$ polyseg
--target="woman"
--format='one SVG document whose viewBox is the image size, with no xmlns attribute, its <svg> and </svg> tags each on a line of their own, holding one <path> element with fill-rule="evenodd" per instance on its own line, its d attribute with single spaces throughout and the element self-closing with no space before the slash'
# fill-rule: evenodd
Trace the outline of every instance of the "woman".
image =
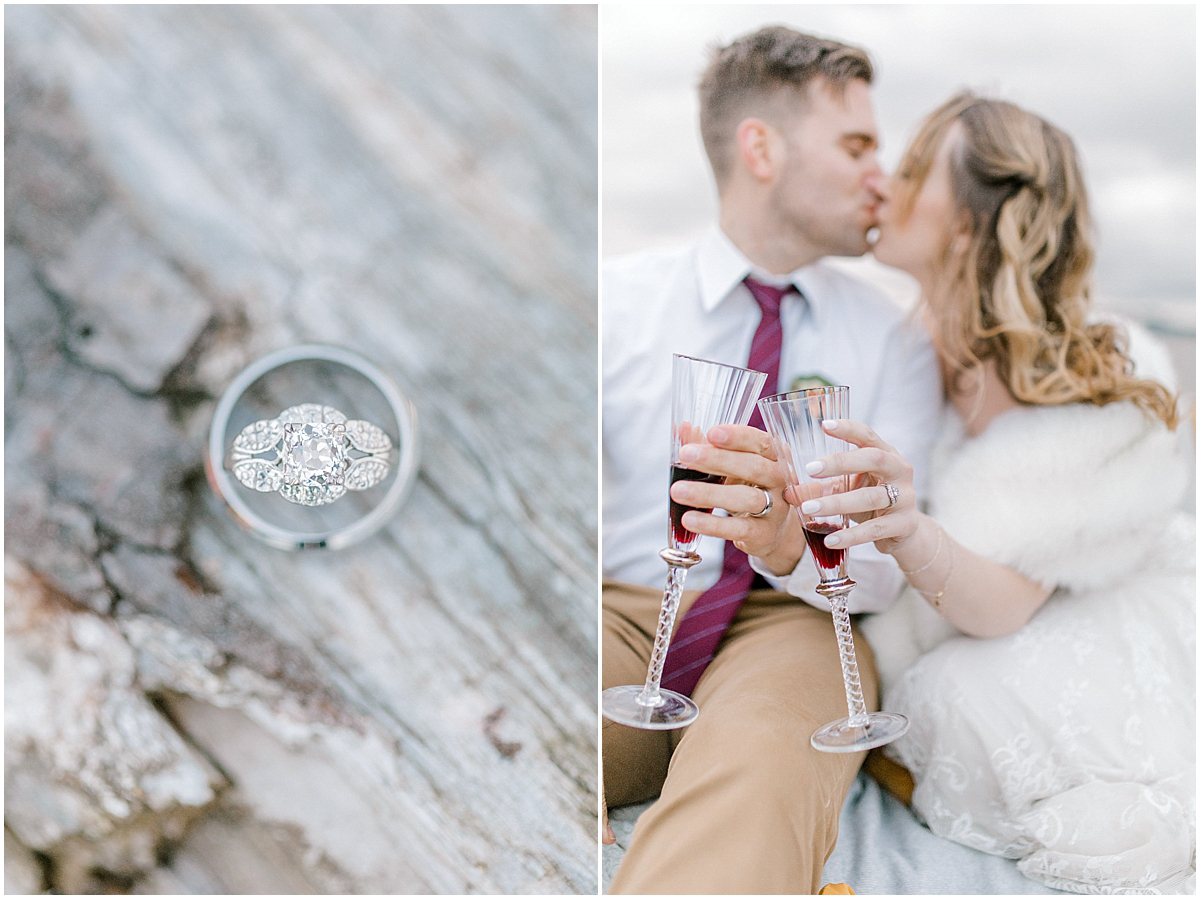
<svg viewBox="0 0 1200 899">
<path fill-rule="evenodd" d="M 847 420 L 826 425 L 860 448 L 825 459 L 821 477 L 853 472 L 855 490 L 821 501 L 821 513 L 848 512 L 856 523 L 825 541 L 840 548 L 870 542 L 894 557 L 910 583 L 899 604 L 863 626 L 878 656 L 886 706 L 911 718 L 910 732 L 886 750 L 914 776 L 913 808 L 936 833 L 987 852 L 1017 859 L 1027 877 L 1073 892 L 1191 891 L 1195 881 L 1194 517 L 1176 512 L 1187 484 L 1188 456 L 1176 435 L 1175 400 L 1161 384 L 1142 376 L 1153 369 L 1153 355 L 1127 350 L 1124 329 L 1089 317 L 1088 281 L 1092 260 L 1085 190 L 1072 143 L 1059 129 L 1012 105 L 963 93 L 932 114 L 908 150 L 881 212 L 876 258 L 909 272 L 920 282 L 924 312 L 942 358 L 950 412 L 934 458 L 928 515 L 916 508 L 909 464 L 866 426 Z M 900 489 L 891 505 L 885 483 Z"/>
</svg>

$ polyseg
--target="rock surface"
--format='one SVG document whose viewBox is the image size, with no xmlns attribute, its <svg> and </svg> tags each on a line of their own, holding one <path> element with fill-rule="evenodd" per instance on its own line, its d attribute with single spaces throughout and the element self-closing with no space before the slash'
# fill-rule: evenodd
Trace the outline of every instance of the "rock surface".
<svg viewBox="0 0 1200 899">
<path fill-rule="evenodd" d="M 592 893 L 596 892 L 596 7 L 546 6 L 23 6 L 5 10 L 6 883 L 28 890 L 166 893 Z M 204 480 L 204 448 L 216 399 L 244 365 L 277 348 L 311 342 L 349 346 L 392 374 L 418 411 L 422 466 L 404 508 L 378 536 L 339 552 L 282 553 L 252 539 L 230 519 Z"/>
<path fill-rule="evenodd" d="M 225 781 L 152 705 L 138 682 L 133 650 L 113 620 L 76 607 L 43 587 L 27 568 L 10 559 L 5 571 L 5 824 L 20 844 L 57 860 L 56 883 L 66 893 L 93 892 L 98 885 L 92 872 L 103 871 L 110 878 L 127 879 L 155 866 L 157 846 L 180 838 L 188 822 L 212 802 Z"/>
</svg>

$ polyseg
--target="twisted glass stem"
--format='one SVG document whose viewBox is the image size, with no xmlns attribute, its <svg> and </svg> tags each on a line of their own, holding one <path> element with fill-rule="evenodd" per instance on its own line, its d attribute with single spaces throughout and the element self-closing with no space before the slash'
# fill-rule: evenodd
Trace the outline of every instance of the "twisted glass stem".
<svg viewBox="0 0 1200 899">
<path fill-rule="evenodd" d="M 661 705 L 663 701 L 660 692 L 660 684 L 675 619 L 683 590 L 683 586 L 689 565 L 669 564 L 667 580 L 645 685 L 637 700 L 640 705 L 651 708 Z"/>
<path fill-rule="evenodd" d="M 848 727 L 864 727 L 869 723 L 862 691 L 852 634 L 850 617 L 847 608 L 848 588 L 828 594 L 830 601 L 847 699 L 848 713 Z"/>
</svg>

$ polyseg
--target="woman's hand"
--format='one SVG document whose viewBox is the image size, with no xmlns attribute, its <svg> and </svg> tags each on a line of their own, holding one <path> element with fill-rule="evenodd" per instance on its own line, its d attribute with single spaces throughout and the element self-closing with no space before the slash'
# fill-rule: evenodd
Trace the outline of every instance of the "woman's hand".
<svg viewBox="0 0 1200 899">
<path fill-rule="evenodd" d="M 955 542 L 933 519 L 918 511 L 912 483 L 912 468 L 893 447 L 881 440 L 869 426 L 850 420 L 824 421 L 825 431 L 854 445 L 858 448 L 830 455 L 810 465 L 809 474 L 818 479 L 848 474 L 852 477 L 850 491 L 819 498 L 820 510 L 801 504 L 804 514 L 846 514 L 858 523 L 826 537 L 826 546 L 841 548 L 872 542 L 882 551 L 893 555 L 912 586 L 947 620 L 966 635 L 984 638 L 1002 636 L 1019 631 L 1051 594 L 1054 588 L 1040 584 L 1012 569 L 977 554 Z M 891 495 L 884 485 L 895 488 Z"/>
<path fill-rule="evenodd" d="M 857 523 L 826 538 L 826 546 L 842 548 L 873 542 L 880 551 L 891 554 L 915 533 L 919 518 L 913 481 L 913 467 L 890 445 L 885 442 L 867 425 L 851 420 L 843 419 L 822 422 L 827 433 L 853 444 L 856 449 L 830 455 L 809 464 L 808 473 L 817 479 L 851 474 L 851 489 L 846 493 L 823 496 L 818 500 L 806 500 L 800 510 L 806 514 L 827 515 L 845 514 Z"/>
<path fill-rule="evenodd" d="M 682 516 L 682 525 L 694 532 L 733 541 L 743 552 L 759 558 L 777 575 L 790 574 L 801 556 L 804 546 L 803 533 L 797 518 L 783 499 L 785 483 L 769 437 L 764 431 L 749 426 L 721 425 L 709 430 L 707 443 L 689 443 L 680 448 L 679 461 L 687 467 L 723 476 L 725 483 L 713 484 L 681 480 L 672 485 L 670 495 L 676 502 L 693 507 Z M 730 513 L 726 518 L 703 510 L 711 508 L 723 509 Z"/>
</svg>

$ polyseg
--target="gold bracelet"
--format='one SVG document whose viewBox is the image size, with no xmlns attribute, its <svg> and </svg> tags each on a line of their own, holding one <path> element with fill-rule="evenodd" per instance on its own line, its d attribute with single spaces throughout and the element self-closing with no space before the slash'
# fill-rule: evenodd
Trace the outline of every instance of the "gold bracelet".
<svg viewBox="0 0 1200 899">
<path fill-rule="evenodd" d="M 938 532 L 938 538 L 936 550 L 933 556 L 928 563 L 917 569 L 912 570 L 900 569 L 905 575 L 915 575 L 929 568 L 937 559 L 941 551 L 944 532 L 940 525 L 935 522 Z"/>
<path fill-rule="evenodd" d="M 948 572 L 940 590 L 934 595 L 930 595 L 931 591 L 924 591 L 914 585 L 914 589 L 937 608 L 941 607 L 941 600 L 945 595 L 947 591 L 949 582 L 953 574 L 955 565 L 955 560 L 954 541 L 950 540 L 950 566 Z"/>
</svg>

